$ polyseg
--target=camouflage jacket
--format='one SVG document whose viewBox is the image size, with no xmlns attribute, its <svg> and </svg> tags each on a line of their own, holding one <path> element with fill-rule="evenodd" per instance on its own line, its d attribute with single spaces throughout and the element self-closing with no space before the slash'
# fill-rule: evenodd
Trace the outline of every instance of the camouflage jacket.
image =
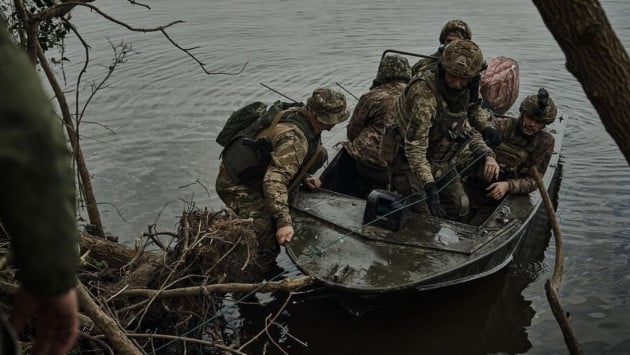
<svg viewBox="0 0 630 355">
<path fill-rule="evenodd" d="M 434 58 L 423 58 L 421 59 L 411 67 L 412 79 L 423 75 L 427 72 L 436 72 L 436 67 L 438 62 L 439 52 L 436 52 L 430 56 L 436 57 Z"/>
<path fill-rule="evenodd" d="M 349 142 L 344 142 L 344 146 L 354 159 L 377 167 L 386 167 L 394 156 L 396 142 L 385 142 L 394 138 L 386 135 L 388 128 L 393 125 L 394 120 L 396 101 L 406 85 L 401 82 L 393 82 L 378 86 L 361 97 L 346 128 Z"/>
<path fill-rule="evenodd" d="M 433 171 L 438 158 L 438 153 L 442 155 L 443 151 L 461 143 L 456 141 L 456 137 L 448 137 L 452 133 L 459 135 L 467 135 L 472 137 L 469 143 L 470 149 L 478 154 L 494 155 L 493 151 L 486 146 L 478 132 L 471 127 L 468 119 L 464 118 L 457 123 L 457 127 L 444 127 L 446 122 L 445 113 L 450 108 L 445 100 L 435 88 L 437 80 L 435 76 L 422 78 L 416 78 L 409 84 L 400 96 L 396 107 L 398 112 L 394 120 L 399 132 L 404 138 L 404 153 L 409 163 L 410 168 L 414 172 L 422 186 L 435 181 Z M 462 102 L 459 106 L 466 107 L 468 102 Z M 450 161 L 451 166 L 457 161 Z M 456 154 L 451 158 L 456 160 Z"/>
<path fill-rule="evenodd" d="M 515 194 L 527 194 L 537 189 L 537 184 L 530 171 L 530 168 L 535 166 L 541 175 L 546 171 L 547 165 L 552 153 L 555 142 L 554 137 L 549 133 L 545 131 L 541 131 L 532 137 L 525 136 L 517 132 L 517 125 L 520 121 L 515 118 L 497 118 L 494 123 L 502 138 L 502 143 L 498 146 L 494 148 L 496 155 L 496 159 L 504 174 L 509 185 L 509 192 Z"/>
<path fill-rule="evenodd" d="M 274 219 L 278 228 L 292 224 L 288 202 L 289 195 L 288 187 L 300 171 L 308 154 L 309 148 L 309 143 L 307 138 L 303 131 L 296 125 L 292 123 L 281 122 L 274 127 L 269 136 L 273 146 L 273 150 L 271 154 L 271 161 L 262 181 L 263 194 L 267 208 Z M 317 136 L 318 141 L 320 136 Z"/>
</svg>

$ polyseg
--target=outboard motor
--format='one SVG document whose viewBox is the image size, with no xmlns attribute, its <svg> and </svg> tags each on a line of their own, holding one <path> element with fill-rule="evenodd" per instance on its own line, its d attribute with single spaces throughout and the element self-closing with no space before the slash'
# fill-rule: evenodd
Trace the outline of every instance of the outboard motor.
<svg viewBox="0 0 630 355">
<path fill-rule="evenodd" d="M 377 189 L 371 191 L 367 198 L 363 219 L 363 225 L 368 224 L 377 226 L 396 231 L 400 230 L 407 216 L 408 208 L 403 208 L 405 205 L 400 194 L 384 190 Z"/>
</svg>

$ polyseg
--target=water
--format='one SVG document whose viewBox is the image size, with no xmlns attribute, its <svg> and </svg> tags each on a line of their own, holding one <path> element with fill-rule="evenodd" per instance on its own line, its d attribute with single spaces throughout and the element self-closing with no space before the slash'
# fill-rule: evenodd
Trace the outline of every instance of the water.
<svg viewBox="0 0 630 355">
<path fill-rule="evenodd" d="M 563 175 L 558 202 L 558 214 L 565 238 L 565 271 L 560 293 L 564 309 L 571 313 L 573 328 L 587 353 L 630 354 L 629 258 L 630 240 L 630 169 L 602 125 L 578 83 L 564 67 L 564 56 L 531 2 L 511 0 L 416 2 L 409 0 L 382 2 L 371 0 L 256 1 L 252 0 L 182 1 L 151 1 L 151 11 L 119 1 L 99 4 L 105 12 L 136 27 L 153 27 L 181 19 L 187 21 L 167 29 L 170 36 L 184 47 L 200 47 L 192 51 L 210 71 L 235 72 L 248 63 L 242 75 L 206 75 L 194 61 L 168 43 L 160 33 L 133 33 L 84 9 L 74 10 L 73 19 L 92 48 L 88 80 L 98 80 L 110 63 L 111 43 L 132 42 L 134 51 L 114 73 L 107 88 L 97 94 L 87 110 L 85 121 L 82 127 L 83 145 L 107 230 L 129 244 L 153 222 L 162 230 L 173 230 L 185 201 L 194 200 L 200 206 L 221 207 L 221 202 L 213 191 L 220 148 L 214 141 L 224 119 L 236 108 L 254 99 L 269 102 L 282 98 L 259 85 L 261 81 L 297 100 L 304 100 L 316 86 L 341 84 L 357 96 L 366 91 L 374 77 L 382 50 L 392 48 L 428 54 L 435 52 L 439 30 L 447 20 L 458 17 L 468 22 L 486 57 L 508 55 L 520 63 L 521 89 L 519 100 L 544 85 L 569 120 L 562 151 Z M 286 335 L 280 345 L 293 354 L 324 354 L 513 353 L 548 354 L 567 353 L 562 336 L 547 303 L 543 286 L 552 269 L 555 250 L 552 242 L 545 251 L 548 235 L 540 231 L 528 249 L 508 269 L 488 279 L 455 288 L 397 299 L 388 305 L 359 317 L 351 315 L 328 297 L 296 297 L 279 319 L 291 334 L 308 343 L 306 348 Z M 610 21 L 627 49 L 630 37 L 630 3 L 623 0 L 602 1 Z M 68 89 L 80 69 L 83 50 L 68 40 Z M 268 304 L 253 321 L 261 320 L 283 302 L 269 295 Z M 328 147 L 345 137 L 342 126 L 323 136 Z M 279 262 L 292 275 L 298 273 L 284 255 Z M 269 352 L 280 353 L 269 343 Z M 90 88 L 81 91 L 86 98 Z"/>
</svg>

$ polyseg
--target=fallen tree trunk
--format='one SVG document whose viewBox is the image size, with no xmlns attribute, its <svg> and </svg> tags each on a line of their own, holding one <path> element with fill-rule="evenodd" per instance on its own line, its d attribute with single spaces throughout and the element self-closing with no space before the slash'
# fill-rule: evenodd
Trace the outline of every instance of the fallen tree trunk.
<svg viewBox="0 0 630 355">
<path fill-rule="evenodd" d="M 130 289 L 120 292 L 121 295 L 130 296 L 139 296 L 161 298 L 206 295 L 215 292 L 221 293 L 236 292 L 242 293 L 255 291 L 260 292 L 285 291 L 290 292 L 312 284 L 313 278 L 309 276 L 305 276 L 292 279 L 284 279 L 280 281 L 272 282 L 266 282 L 254 284 L 238 283 L 216 284 L 201 286 L 197 286 L 165 290 L 143 289 Z"/>
<path fill-rule="evenodd" d="M 122 267 L 129 263 L 137 253 L 137 252 L 125 246 L 105 239 L 92 236 L 86 233 L 80 233 L 80 245 L 82 254 L 89 250 L 91 251 L 89 256 L 106 262 L 109 267 L 118 268 Z"/>
</svg>

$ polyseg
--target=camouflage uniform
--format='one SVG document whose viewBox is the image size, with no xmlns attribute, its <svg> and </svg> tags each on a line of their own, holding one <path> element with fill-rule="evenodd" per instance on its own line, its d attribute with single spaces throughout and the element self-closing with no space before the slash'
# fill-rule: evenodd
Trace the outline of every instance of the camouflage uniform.
<svg viewBox="0 0 630 355">
<path fill-rule="evenodd" d="M 466 39 L 471 40 L 472 34 L 470 27 L 462 20 L 449 20 L 443 27 L 439 36 L 439 41 L 441 45 L 446 45 L 445 41 L 447 36 L 452 33 L 456 33 L 462 39 Z M 428 58 L 424 58 L 420 60 L 412 66 L 411 70 L 413 78 L 423 75 L 428 71 L 434 72 L 436 68 L 440 54 L 439 50 L 431 55 L 435 59 Z"/>
<path fill-rule="evenodd" d="M 410 69 L 406 58 L 398 56 L 386 56 L 381 63 L 372 89 L 361 97 L 346 128 L 349 141 L 343 143 L 345 149 L 354 160 L 358 172 L 356 188 L 356 195 L 363 196 L 375 188 L 387 189 L 390 181 L 388 166 L 394 159 L 397 152 L 397 142 L 392 128 L 395 114 L 395 107 L 397 99 L 410 79 Z"/>
<path fill-rule="evenodd" d="M 240 184 L 235 183 L 226 170 L 224 164 L 221 164 L 216 182 L 216 191 L 226 205 L 243 218 L 253 218 L 253 227 L 258 239 L 258 262 L 264 271 L 272 266 L 279 251 L 275 235 L 276 229 L 284 226 L 293 225 L 288 204 L 289 196 L 288 188 L 314 153 L 312 148 L 321 145 L 320 133 L 306 134 L 305 130 L 312 129 L 310 122 L 306 128 L 286 121 L 291 118 L 300 119 L 308 123 L 308 110 L 312 112 L 320 123 L 334 124 L 347 118 L 349 114 L 346 109 L 345 96 L 331 89 L 316 89 L 303 111 L 288 114 L 271 130 L 268 136 L 272 144 L 271 161 L 263 176 L 253 181 Z M 321 165 L 311 170 L 317 170 Z"/>
<path fill-rule="evenodd" d="M 546 171 L 546 166 L 551 156 L 555 142 L 554 137 L 548 132 L 542 130 L 532 136 L 527 136 L 519 133 L 521 120 L 514 118 L 495 119 L 495 125 L 502 137 L 502 143 L 498 147 L 494 148 L 497 162 L 501 168 L 505 173 L 505 180 L 509 185 L 509 192 L 515 194 L 526 194 L 534 191 L 538 188 L 536 182 L 530 171 L 530 167 L 536 167 L 541 175 Z"/>
<path fill-rule="evenodd" d="M 428 72 L 435 72 L 437 65 L 440 53 L 441 52 L 437 51 L 430 56 L 435 58 L 423 58 L 414 64 L 411 68 L 412 77 L 414 78 L 425 75 Z"/>
<path fill-rule="evenodd" d="M 407 195 L 414 192 L 421 199 L 425 197 L 425 192 L 421 188 L 438 180 L 443 187 L 439 194 L 444 200 L 448 215 L 452 218 L 459 218 L 468 214 L 469 202 L 458 175 L 452 169 L 457 165 L 457 154 L 470 138 L 469 145 L 474 153 L 494 156 L 492 150 L 486 146 L 479 133 L 470 127 L 468 107 L 470 99 L 468 88 L 453 90 L 448 88 L 443 75 L 437 74 L 413 79 L 399 98 L 397 108 L 398 113 L 395 120 L 395 124 L 404 140 L 404 155 L 402 160 L 407 162 L 413 176 L 409 180 L 409 188 L 399 188 L 399 192 Z M 467 63 L 461 64 L 465 70 L 469 70 L 466 66 L 481 68 L 481 63 Z M 461 47 L 467 46 L 479 50 L 474 43 L 468 44 L 458 41 Z M 426 205 L 422 202 L 417 210 L 426 213 Z M 476 112 L 471 112 L 479 117 L 484 116 Z M 397 170 L 404 166 L 404 162 Z"/>
<path fill-rule="evenodd" d="M 501 169 L 499 180 L 507 182 L 509 187 L 508 192 L 514 194 L 529 194 L 538 188 L 530 167 L 536 167 L 540 174 L 544 174 L 553 151 L 555 139 L 548 131 L 541 130 L 532 135 L 525 134 L 523 130 L 523 114 L 547 124 L 554 122 L 557 110 L 545 89 L 541 89 L 538 95 L 530 95 L 523 100 L 520 107 L 521 114 L 518 118 L 508 117 L 494 120 L 495 125 L 502 138 L 502 143 L 494 148 L 497 162 Z M 486 182 L 479 176 L 468 176 L 466 188 L 474 203 L 478 205 L 484 205 L 495 201 L 486 195 L 486 188 L 493 182 Z M 479 170 L 478 175 L 482 175 Z"/>
</svg>

